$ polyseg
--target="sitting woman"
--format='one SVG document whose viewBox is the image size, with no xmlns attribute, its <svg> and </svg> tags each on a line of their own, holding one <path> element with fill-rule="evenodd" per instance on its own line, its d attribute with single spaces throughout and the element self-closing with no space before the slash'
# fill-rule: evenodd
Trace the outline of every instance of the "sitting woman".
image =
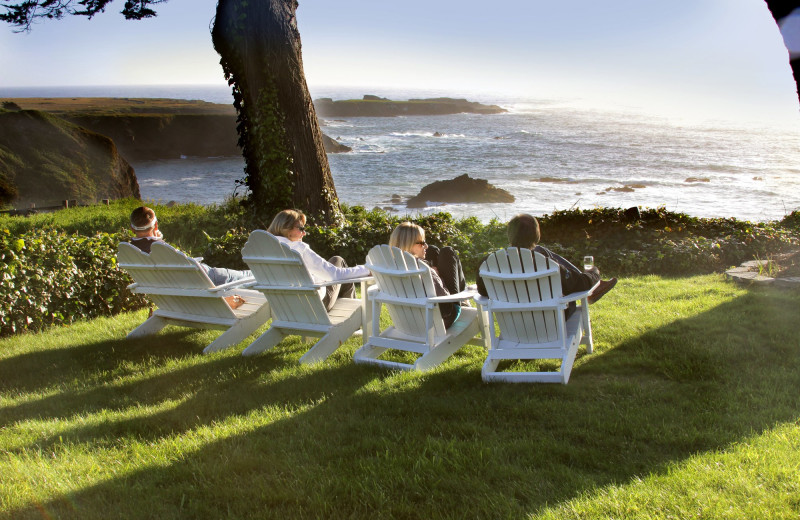
<svg viewBox="0 0 800 520">
<path fill-rule="evenodd" d="M 403 222 L 395 228 L 390 237 L 389 245 L 410 253 L 430 266 L 437 297 L 458 293 L 465 289 L 465 280 L 462 267 L 456 251 L 451 247 L 447 246 L 440 249 L 435 246 L 429 246 L 425 241 L 425 232 L 423 228 L 410 222 Z M 457 302 L 439 304 L 440 312 L 446 328 L 450 327 L 460 314 L 461 305 Z"/>
<path fill-rule="evenodd" d="M 348 267 L 344 259 L 339 256 L 335 256 L 328 260 L 323 259 L 308 246 L 302 240 L 306 233 L 305 229 L 306 219 L 305 215 L 297 210 L 283 210 L 275 216 L 267 231 L 277 237 L 281 241 L 299 254 L 315 283 L 342 280 L 370 276 L 369 270 L 363 265 Z M 320 295 L 326 310 L 330 311 L 339 297 L 352 299 L 355 295 L 355 288 L 353 283 L 326 285 L 324 295 L 320 291 Z"/>
</svg>

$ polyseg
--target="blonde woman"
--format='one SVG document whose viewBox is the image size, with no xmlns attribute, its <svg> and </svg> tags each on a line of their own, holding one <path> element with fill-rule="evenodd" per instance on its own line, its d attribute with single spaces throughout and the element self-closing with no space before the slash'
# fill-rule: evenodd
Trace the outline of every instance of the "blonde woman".
<svg viewBox="0 0 800 520">
<path fill-rule="evenodd" d="M 315 282 L 342 281 L 371 275 L 369 271 L 364 265 L 349 267 L 341 256 L 335 256 L 328 260 L 323 259 L 306 244 L 302 241 L 306 233 L 306 217 L 301 211 L 288 209 L 279 212 L 274 218 L 267 231 L 299 254 Z M 346 283 L 326 286 L 324 295 L 320 293 L 321 298 L 327 310 L 331 310 L 339 297 L 352 299 L 355 295 L 355 288 L 353 283 Z"/>
<path fill-rule="evenodd" d="M 440 249 L 435 246 L 429 246 L 425 240 L 425 232 L 423 228 L 410 222 L 403 222 L 395 228 L 390 237 L 389 245 L 393 246 L 410 253 L 430 266 L 437 297 L 453 294 L 463 291 L 466 285 L 461 264 L 456 251 L 451 247 L 447 246 Z M 456 302 L 439 304 L 442 317 L 446 328 L 450 327 L 460 314 L 460 304 Z"/>
</svg>

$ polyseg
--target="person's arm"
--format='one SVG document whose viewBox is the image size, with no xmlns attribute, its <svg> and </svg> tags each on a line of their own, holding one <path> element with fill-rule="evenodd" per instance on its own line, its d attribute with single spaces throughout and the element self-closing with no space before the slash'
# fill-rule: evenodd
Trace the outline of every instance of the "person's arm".
<svg viewBox="0 0 800 520">
<path fill-rule="evenodd" d="M 588 271 L 583 271 L 579 269 L 570 262 L 561 256 L 541 246 L 536 246 L 534 250 L 540 253 L 554 261 L 559 265 L 561 278 L 563 295 L 566 295 L 577 292 L 582 292 L 591 289 L 600 279 L 600 275 L 599 270 L 595 267 Z"/>
<path fill-rule="evenodd" d="M 353 267 L 342 268 L 335 266 L 314 252 L 306 243 L 300 252 L 304 262 L 310 273 L 320 279 L 326 281 L 335 281 L 351 279 L 370 275 L 369 271 L 364 265 L 360 265 Z"/>
</svg>

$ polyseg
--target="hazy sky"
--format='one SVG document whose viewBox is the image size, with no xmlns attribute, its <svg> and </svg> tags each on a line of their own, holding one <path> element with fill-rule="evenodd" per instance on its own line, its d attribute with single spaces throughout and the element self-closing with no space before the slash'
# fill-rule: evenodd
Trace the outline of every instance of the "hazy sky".
<svg viewBox="0 0 800 520">
<path fill-rule="evenodd" d="M 762 119 L 797 117 L 798 104 L 785 46 L 763 0 L 511 0 L 504 2 L 465 0 L 300 0 L 298 15 L 306 77 L 312 91 L 319 86 L 408 87 L 449 90 L 456 94 L 478 91 L 519 94 L 536 98 L 582 98 L 595 102 L 610 101 L 679 111 L 692 110 L 716 116 L 744 112 Z M 8 25 L 0 28 L 0 87 L 54 85 L 224 84 L 219 59 L 211 44 L 209 29 L 217 0 L 171 0 L 159 6 L 157 19 L 126 22 L 118 12 L 124 3 L 120 0 L 91 21 L 79 17 L 38 23 L 30 33 L 14 33 Z"/>
</svg>

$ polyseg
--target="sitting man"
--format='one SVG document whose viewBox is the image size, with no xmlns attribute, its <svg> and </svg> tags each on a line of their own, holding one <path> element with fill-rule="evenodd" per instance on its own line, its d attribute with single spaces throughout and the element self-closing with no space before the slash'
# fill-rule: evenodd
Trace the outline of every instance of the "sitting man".
<svg viewBox="0 0 800 520">
<path fill-rule="evenodd" d="M 142 206 L 133 211 L 130 218 L 130 225 L 136 236 L 130 240 L 130 243 L 146 253 L 150 253 L 152 244 L 155 242 L 163 241 L 163 235 L 158 228 L 158 222 L 154 210 L 146 206 Z M 251 271 L 240 271 L 223 268 L 216 268 L 200 263 L 200 266 L 204 269 L 214 285 L 217 286 L 252 277 Z"/>
<path fill-rule="evenodd" d="M 601 280 L 599 270 L 593 266 L 589 271 L 582 271 L 572 264 L 566 259 L 542 246 L 537 245 L 541 237 L 539 224 L 536 218 L 527 214 L 518 214 L 510 220 L 508 226 L 508 236 L 511 247 L 532 249 L 557 263 L 559 267 L 562 289 L 564 295 L 590 290 L 600 280 L 600 285 L 587 297 L 590 304 L 596 302 L 616 285 L 618 279 Z M 478 292 L 483 296 L 487 296 L 485 285 L 478 271 L 476 279 Z M 566 318 L 570 317 L 575 310 L 576 306 L 575 302 L 570 302 L 566 312 Z"/>
</svg>

